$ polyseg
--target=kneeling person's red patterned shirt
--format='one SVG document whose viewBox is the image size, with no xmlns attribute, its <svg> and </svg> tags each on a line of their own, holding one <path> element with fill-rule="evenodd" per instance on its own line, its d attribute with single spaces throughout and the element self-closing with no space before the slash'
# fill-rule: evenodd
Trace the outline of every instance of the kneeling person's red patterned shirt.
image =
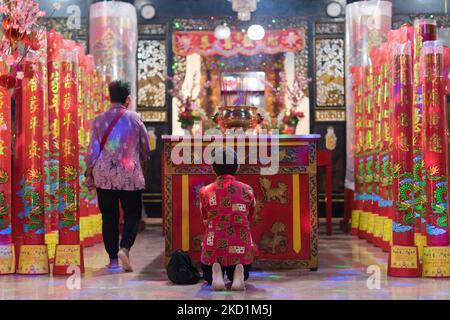
<svg viewBox="0 0 450 320">
<path fill-rule="evenodd" d="M 201 260 L 203 264 L 210 265 L 217 262 L 222 266 L 230 266 L 238 264 L 252 264 L 256 248 L 253 242 L 250 230 L 250 225 L 253 220 L 253 216 L 255 204 L 255 200 L 252 188 L 245 184 L 236 180 L 234 176 L 230 175 L 224 175 L 218 177 L 216 181 L 200 189 L 200 209 L 206 228 L 205 235 L 202 244 L 202 249 Z"/>
</svg>

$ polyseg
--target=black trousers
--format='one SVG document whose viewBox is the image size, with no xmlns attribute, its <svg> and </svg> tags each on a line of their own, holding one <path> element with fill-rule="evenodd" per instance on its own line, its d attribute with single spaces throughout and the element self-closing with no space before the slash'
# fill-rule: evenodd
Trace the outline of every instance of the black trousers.
<svg viewBox="0 0 450 320">
<path fill-rule="evenodd" d="M 119 200 L 124 212 L 124 223 L 122 233 L 122 238 L 120 242 L 120 248 L 125 248 L 130 250 L 134 243 L 137 234 L 138 228 L 142 213 L 142 206 L 141 191 L 106 190 L 97 188 L 97 193 L 99 208 L 102 214 L 102 229 L 104 245 L 110 259 L 118 259 L 119 243 L 119 218 L 120 214 L 119 207 Z"/>
<path fill-rule="evenodd" d="M 203 275 L 203 279 L 207 281 L 209 285 L 210 284 L 212 283 L 212 266 L 202 264 Z M 228 279 L 233 282 L 233 277 L 236 266 L 234 265 L 235 266 L 222 267 L 224 266 L 221 267 L 223 274 L 227 274 Z M 244 281 L 246 281 L 249 277 L 249 272 L 251 268 L 252 264 L 247 264 L 249 265 L 243 265 L 244 269 Z"/>
</svg>

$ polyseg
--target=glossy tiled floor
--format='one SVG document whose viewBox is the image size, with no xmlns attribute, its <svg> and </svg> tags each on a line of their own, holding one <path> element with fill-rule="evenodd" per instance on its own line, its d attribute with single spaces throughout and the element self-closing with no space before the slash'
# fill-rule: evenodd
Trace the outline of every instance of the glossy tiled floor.
<svg viewBox="0 0 450 320">
<path fill-rule="evenodd" d="M 362 240 L 340 233 L 336 228 L 335 235 L 328 237 L 321 232 L 319 254 L 319 272 L 299 271 L 252 271 L 245 293 L 225 292 L 212 292 L 210 287 L 202 283 L 190 286 L 176 286 L 168 282 L 162 263 L 163 247 L 163 239 L 160 226 L 147 226 L 146 230 L 139 235 L 131 256 L 135 271 L 134 273 L 124 273 L 120 271 L 115 273 L 107 272 L 101 268 L 107 263 L 107 256 L 101 245 L 85 249 L 86 273 L 81 277 L 81 289 L 68 289 L 66 277 L 13 275 L 0 277 L 0 299 L 224 299 L 228 300 L 255 299 L 431 299 L 450 299 L 450 281 L 439 279 L 403 279 L 386 277 L 386 266 L 387 254 Z M 368 265 L 377 265 L 381 267 L 381 288 L 369 290 L 366 283 L 369 276 L 366 272 Z"/>
</svg>

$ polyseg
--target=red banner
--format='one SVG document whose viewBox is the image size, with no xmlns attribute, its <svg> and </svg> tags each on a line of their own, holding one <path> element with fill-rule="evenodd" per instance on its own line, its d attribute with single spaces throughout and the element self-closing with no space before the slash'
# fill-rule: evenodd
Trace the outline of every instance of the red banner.
<svg viewBox="0 0 450 320">
<path fill-rule="evenodd" d="M 263 39 L 258 41 L 254 41 L 249 38 L 246 32 L 233 31 L 228 39 L 224 40 L 220 40 L 215 37 L 213 32 L 174 32 L 173 37 L 173 50 L 175 54 L 185 56 L 196 53 L 202 56 L 220 55 L 225 56 L 230 56 L 240 54 L 249 56 L 263 53 L 266 54 L 274 54 L 282 52 L 295 52 L 301 50 L 305 47 L 305 34 L 304 29 L 285 29 L 281 30 L 267 30 Z"/>
</svg>

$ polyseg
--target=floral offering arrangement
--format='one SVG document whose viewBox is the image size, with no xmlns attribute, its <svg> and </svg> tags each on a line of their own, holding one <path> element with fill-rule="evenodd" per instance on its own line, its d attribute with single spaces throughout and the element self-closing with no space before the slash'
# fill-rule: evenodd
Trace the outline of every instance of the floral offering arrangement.
<svg viewBox="0 0 450 320">
<path fill-rule="evenodd" d="M 285 72 L 280 72 L 280 84 L 276 87 L 268 81 L 266 85 L 270 88 L 273 95 L 280 105 L 284 105 L 284 98 L 287 97 L 291 104 L 291 108 L 282 110 L 277 118 L 277 122 L 276 127 L 281 129 L 282 133 L 289 134 L 295 134 L 295 129 L 300 119 L 304 117 L 304 112 L 300 111 L 301 105 L 305 97 L 305 91 L 308 87 L 308 83 L 312 79 L 307 79 L 300 73 L 295 73 L 292 82 L 288 81 Z"/>
<path fill-rule="evenodd" d="M 304 117 L 304 113 L 302 111 L 298 111 L 294 109 L 285 109 L 281 114 L 282 132 L 286 134 L 294 134 L 297 125 L 300 120 L 300 119 Z"/>
<path fill-rule="evenodd" d="M 176 75 L 172 77 L 166 77 L 166 79 L 172 82 L 173 88 L 168 90 L 169 94 L 179 102 L 178 113 L 178 120 L 181 124 L 181 128 L 186 129 L 190 129 L 196 122 L 200 122 L 206 118 L 206 114 L 200 105 L 200 101 L 207 95 L 207 90 L 211 85 L 211 81 L 207 81 L 200 86 L 200 90 L 196 97 L 194 97 L 194 86 L 187 94 L 185 89 L 183 91 L 183 79 L 180 75 Z M 193 80 L 194 84 L 197 76 L 198 75 L 194 75 Z"/>
</svg>

